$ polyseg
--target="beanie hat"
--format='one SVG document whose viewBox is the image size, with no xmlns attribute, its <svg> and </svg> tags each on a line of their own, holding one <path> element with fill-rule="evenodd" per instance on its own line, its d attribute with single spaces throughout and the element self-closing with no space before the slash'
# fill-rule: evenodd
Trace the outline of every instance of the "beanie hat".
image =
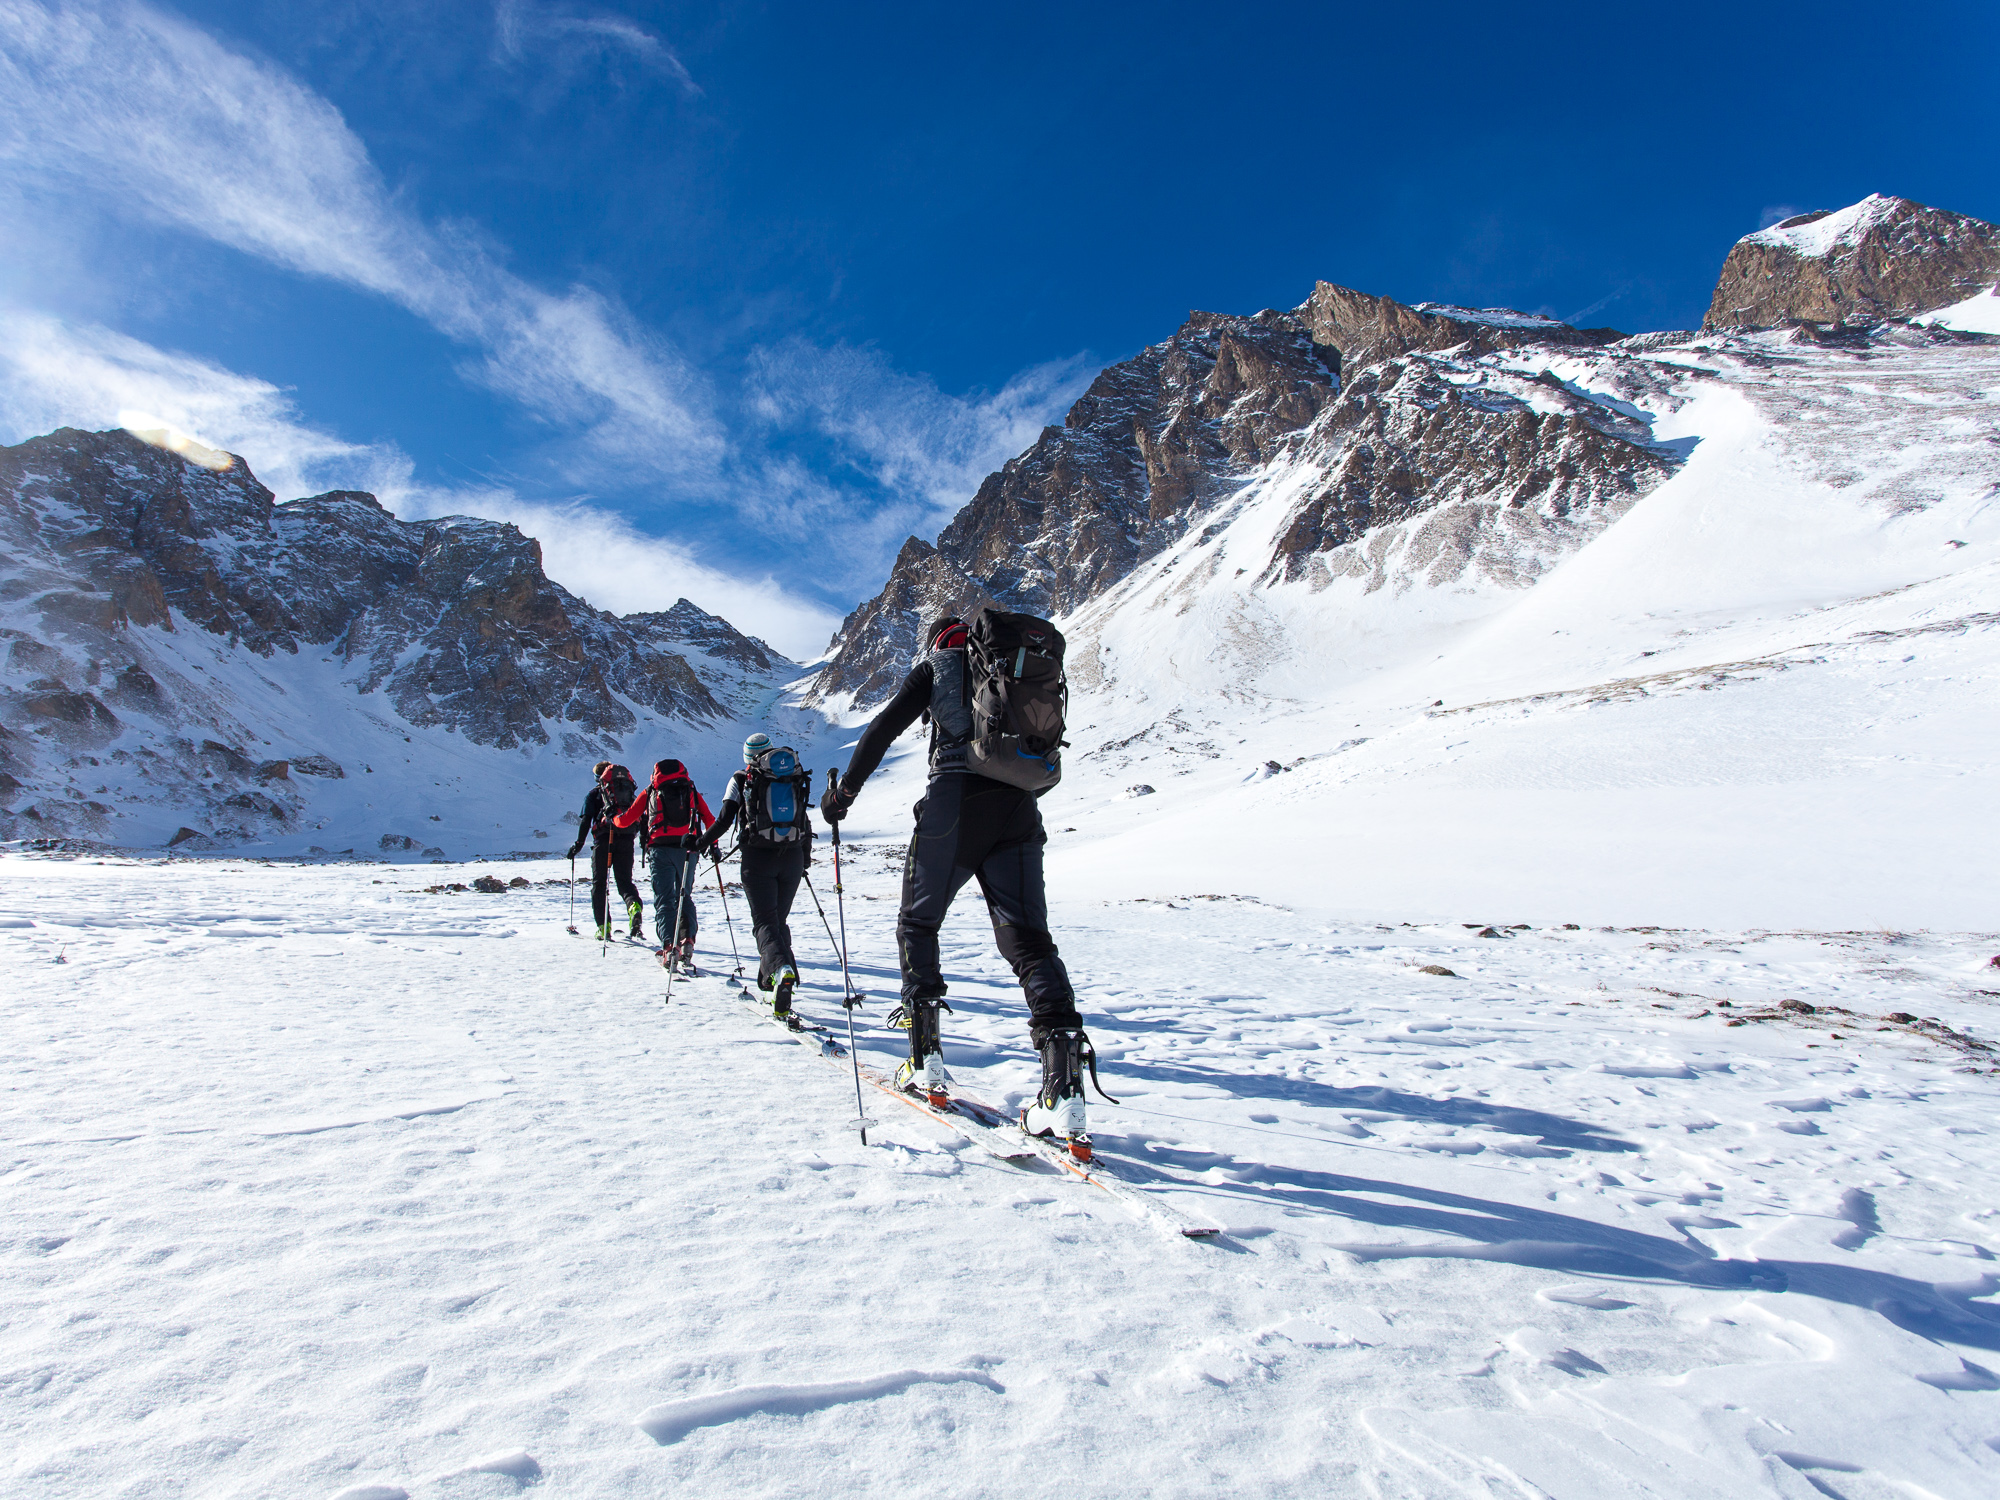
<svg viewBox="0 0 2000 1500">
<path fill-rule="evenodd" d="M 748 766 L 757 758 L 772 748 L 772 743 L 768 735 L 762 732 L 755 732 L 745 740 L 742 747 L 743 762 Z"/>
</svg>

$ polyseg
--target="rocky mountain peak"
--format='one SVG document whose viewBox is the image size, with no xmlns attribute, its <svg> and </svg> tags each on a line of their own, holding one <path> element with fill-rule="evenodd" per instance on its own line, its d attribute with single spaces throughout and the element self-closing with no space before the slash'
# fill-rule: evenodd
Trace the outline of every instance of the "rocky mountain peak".
<svg viewBox="0 0 2000 1500">
<path fill-rule="evenodd" d="M 1624 336 L 1611 328 L 1577 329 L 1553 319 L 1508 309 L 1469 309 L 1429 302 L 1415 307 L 1321 280 L 1297 313 L 1319 343 L 1338 352 L 1341 368 L 1361 368 L 1408 352 L 1455 350 L 1469 358 L 1531 343 L 1590 347 L 1612 343 Z"/>
<path fill-rule="evenodd" d="M 200 821 L 221 844 L 295 816 L 300 799 L 290 776 L 261 776 L 249 756 L 203 760 L 197 742 L 239 747 L 259 740 L 233 681 L 288 696 L 280 677 L 310 670 L 315 700 L 332 687 L 373 725 L 442 730 L 497 750 L 549 747 L 576 760 L 618 750 L 645 713 L 699 725 L 730 717 L 722 697 L 741 697 L 746 677 L 782 680 L 792 664 L 684 599 L 667 612 L 621 618 L 599 612 L 546 576 L 540 544 L 509 523 L 462 516 L 406 523 L 365 492 L 337 491 L 279 504 L 239 457 L 192 460 L 131 433 L 63 430 L 0 451 L 0 711 L 9 733 L 0 745 L 0 767 L 11 779 L 0 831 L 105 834 L 99 813 L 41 793 L 73 776 L 77 757 L 100 751 L 181 768 L 177 781 L 156 767 L 146 796 L 178 798 L 179 821 Z M 193 642 L 167 647 L 191 631 L 218 638 L 212 672 Z M 318 745 L 279 746 L 295 764 L 313 765 Z"/>
<path fill-rule="evenodd" d="M 1636 493 L 1666 461 L 1642 445 L 1631 448 L 1607 412 L 1599 425 L 1553 411 L 1545 431 L 1537 413 L 1569 399 L 1545 392 L 1532 404 L 1493 378 L 1475 401 L 1431 367 L 1375 378 L 1390 361 L 1433 354 L 1464 361 L 1527 346 L 1598 347 L 1621 337 L 1611 329 L 1580 330 L 1534 314 L 1428 305 L 1417 308 L 1322 281 L 1300 308 L 1243 315 L 1194 311 L 1171 337 L 1103 370 L 1055 428 L 988 478 L 931 545 L 911 537 L 900 551 L 883 591 L 844 620 L 807 701 L 871 706 L 892 693 L 915 651 L 922 619 L 944 611 L 966 614 L 988 602 L 1048 616 L 1070 614 L 1185 537 L 1253 475 L 1281 463 L 1327 464 L 1330 488 L 1306 495 L 1278 574 L 1294 577 L 1308 558 L 1345 544 L 1354 531 L 1486 484 L 1505 484 L 1527 504 L 1588 504 L 1586 496 Z M 1563 467 L 1538 478 L 1525 450 L 1545 439 L 1592 472 L 1585 480 Z M 1411 459 L 1417 445 L 1444 440 L 1446 456 L 1429 465 Z M 1632 470 L 1628 482 L 1604 480 L 1593 465 Z"/>
<path fill-rule="evenodd" d="M 786 673 L 797 666 L 760 639 L 744 635 L 722 618 L 709 613 L 682 597 L 669 610 L 624 616 L 622 624 L 663 646 L 675 647 L 729 664 L 739 670 L 759 674 Z"/>
<path fill-rule="evenodd" d="M 1726 258 L 1703 325 L 1707 328 L 1763 328 L 1798 322 L 1860 325 L 1926 313 L 1965 300 L 2000 280 L 2000 225 L 1878 193 L 1842 210 L 1803 213 L 1740 239 Z"/>
</svg>

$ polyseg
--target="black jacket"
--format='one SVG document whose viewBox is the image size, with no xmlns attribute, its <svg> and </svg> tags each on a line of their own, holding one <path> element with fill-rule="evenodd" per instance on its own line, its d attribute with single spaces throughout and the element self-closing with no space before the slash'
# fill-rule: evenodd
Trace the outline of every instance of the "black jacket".
<svg viewBox="0 0 2000 1500">
<path fill-rule="evenodd" d="M 610 826 L 609 817 L 612 810 L 607 798 L 607 789 L 601 786 L 594 786 L 584 799 L 574 843 L 579 849 L 588 838 L 599 844 L 609 839 L 628 844 L 637 836 L 637 827 L 626 829 L 616 829 Z"/>
<path fill-rule="evenodd" d="M 842 791 L 850 798 L 857 794 L 867 779 L 879 766 L 890 745 L 931 706 L 934 676 L 932 665 L 927 657 L 912 668 L 898 692 L 865 729 L 856 744 L 841 778 Z"/>
</svg>

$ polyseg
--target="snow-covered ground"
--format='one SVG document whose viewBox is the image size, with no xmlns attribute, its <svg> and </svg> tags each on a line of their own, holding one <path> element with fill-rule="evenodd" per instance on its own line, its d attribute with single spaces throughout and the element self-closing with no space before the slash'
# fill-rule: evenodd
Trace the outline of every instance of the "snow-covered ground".
<svg viewBox="0 0 2000 1500">
<path fill-rule="evenodd" d="M 1496 928 L 1492 903 L 1413 926 L 1247 895 L 1195 857 L 1145 871 L 1092 853 L 1114 841 L 1056 833 L 1053 916 L 1118 1105 L 1093 1103 L 1095 1133 L 1132 1179 L 1226 1232 L 1212 1244 L 1175 1239 L 1063 1174 L 1011 1165 L 877 1094 L 869 1146 L 857 1142 L 850 1077 L 760 1018 L 718 978 L 678 986 L 670 1007 L 648 954 L 570 937 L 554 863 L 499 865 L 539 883 L 500 895 L 422 892 L 478 868 L 0 858 L 0 1021 L 11 1063 L 0 1105 L 0 1493 L 32 1497 L 833 1495 L 1726 1496 L 1984 1499 L 2000 1485 L 2000 1161 L 1992 1146 L 1998 1078 L 1979 1047 L 1998 1014 L 2000 936 L 1943 932 Z M 975 898 L 946 927 L 951 1066 L 968 1091 L 1012 1103 L 1035 1077 L 1019 1005 Z M 885 831 L 849 847 L 847 912 L 866 1009 L 865 1053 L 890 1062 L 896 839 Z M 794 924 L 813 1016 L 838 1016 L 830 944 L 805 899 Z M 907 805 L 892 780 L 862 804 L 887 831 Z M 705 956 L 728 953 L 714 891 L 703 898 Z"/>
</svg>

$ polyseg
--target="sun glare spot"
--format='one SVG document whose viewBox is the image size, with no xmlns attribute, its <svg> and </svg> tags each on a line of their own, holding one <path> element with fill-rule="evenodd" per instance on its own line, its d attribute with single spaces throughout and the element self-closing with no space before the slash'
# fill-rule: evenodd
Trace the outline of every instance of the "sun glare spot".
<svg viewBox="0 0 2000 1500">
<path fill-rule="evenodd" d="M 169 450 L 204 468 L 216 471 L 228 470 L 235 461 L 231 454 L 212 448 L 151 414 L 132 410 L 122 410 L 119 414 L 120 426 L 147 443 Z"/>
</svg>

